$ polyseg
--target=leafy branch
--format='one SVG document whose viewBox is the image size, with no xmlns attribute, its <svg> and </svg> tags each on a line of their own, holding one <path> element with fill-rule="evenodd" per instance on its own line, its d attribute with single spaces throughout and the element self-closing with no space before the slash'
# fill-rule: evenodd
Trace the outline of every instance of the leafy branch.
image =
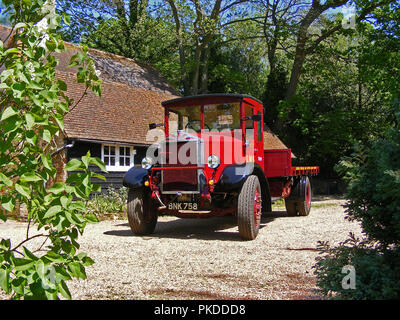
<svg viewBox="0 0 400 320">
<path fill-rule="evenodd" d="M 8 11 L 14 28 L 9 37 L 13 39 L 9 46 L 0 41 L 0 62 L 5 66 L 0 75 L 0 89 L 3 103 L 0 109 L 0 134 L 2 138 L 0 149 L 0 218 L 6 222 L 7 217 L 4 213 L 13 211 L 18 203 L 25 204 L 28 212 L 28 221 L 25 239 L 14 244 L 12 239 L 0 239 L 0 288 L 13 299 L 48 299 L 71 298 L 66 282 L 75 278 L 86 279 L 85 267 L 95 263 L 84 253 L 79 251 L 78 236 L 82 234 L 87 223 L 97 223 L 96 215 L 86 213 L 85 204 L 91 193 L 99 191 L 99 186 L 91 182 L 93 178 L 105 179 L 101 175 L 91 172 L 90 166 L 95 165 L 105 172 L 105 167 L 100 159 L 91 157 L 90 152 L 80 160 L 74 159 L 68 162 L 65 169 L 73 172 L 65 182 L 57 182 L 57 172 L 54 165 L 54 155 L 58 149 L 57 140 L 64 132 L 64 117 L 71 109 L 73 100 L 68 98 L 66 84 L 55 75 L 58 61 L 53 55 L 67 50 L 58 32 L 61 22 L 68 23 L 69 19 L 55 14 L 55 9 L 43 10 L 52 3 L 38 0 L 20 2 L 8 0 L 3 2 Z M 85 84 L 86 88 L 82 96 L 90 89 L 97 95 L 101 95 L 101 82 L 94 67 L 94 63 L 87 54 L 88 49 L 83 47 L 80 52 L 72 57 L 70 64 L 78 67 L 77 82 Z M 39 238 L 45 238 L 35 250 L 29 250 Z M 39 233 L 30 236 L 32 226 L 36 226 Z M 81 99 L 72 106 L 76 107 Z"/>
</svg>

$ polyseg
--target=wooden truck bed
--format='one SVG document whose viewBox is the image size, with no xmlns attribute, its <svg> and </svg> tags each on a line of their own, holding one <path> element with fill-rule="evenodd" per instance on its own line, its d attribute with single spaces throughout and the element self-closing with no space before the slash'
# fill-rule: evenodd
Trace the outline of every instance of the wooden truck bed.
<svg viewBox="0 0 400 320">
<path fill-rule="evenodd" d="M 314 175 L 319 173 L 319 167 L 315 166 L 304 166 L 292 167 L 291 149 L 268 149 L 264 151 L 264 169 L 265 173 L 268 178 L 277 177 L 283 177 L 303 175 Z"/>
</svg>

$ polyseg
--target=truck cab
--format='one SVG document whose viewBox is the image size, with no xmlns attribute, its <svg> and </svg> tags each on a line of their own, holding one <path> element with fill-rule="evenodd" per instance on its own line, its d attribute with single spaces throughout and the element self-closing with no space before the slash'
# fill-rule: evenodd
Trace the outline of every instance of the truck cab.
<svg viewBox="0 0 400 320">
<path fill-rule="evenodd" d="M 159 214 L 168 214 L 183 218 L 205 218 L 230 214 L 237 217 L 239 233 L 243 239 L 251 240 L 256 238 L 260 226 L 262 213 L 271 211 L 271 198 L 284 198 L 289 215 L 308 215 L 311 205 L 311 185 L 308 176 L 318 173 L 319 167 L 304 167 L 303 171 L 291 166 L 291 149 L 277 150 L 265 149 L 263 135 L 263 106 L 261 101 L 248 95 L 230 94 L 210 94 L 179 98 L 162 102 L 164 109 L 164 124 L 150 124 L 149 129 L 164 127 L 164 139 L 158 143 L 149 147 L 140 167 L 131 168 L 124 177 L 123 185 L 129 188 L 127 210 L 128 218 L 132 231 L 136 234 L 148 234 L 154 231 Z"/>
</svg>

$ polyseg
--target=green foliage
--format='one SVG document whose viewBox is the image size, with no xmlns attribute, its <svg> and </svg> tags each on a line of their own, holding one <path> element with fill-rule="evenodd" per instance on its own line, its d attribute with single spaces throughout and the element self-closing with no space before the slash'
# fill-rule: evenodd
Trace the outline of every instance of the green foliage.
<svg viewBox="0 0 400 320">
<path fill-rule="evenodd" d="M 327 298 L 331 299 L 350 300 L 382 300 L 399 299 L 400 295 L 400 250 L 397 248 L 390 250 L 381 250 L 374 244 L 367 241 L 362 241 L 351 235 L 349 239 L 335 247 L 331 247 L 326 243 L 319 243 L 320 255 L 314 268 L 317 275 L 317 280 L 318 292 Z M 342 269 L 346 266 L 353 266 L 355 271 L 355 289 L 342 287 L 342 281 L 346 274 Z"/>
<path fill-rule="evenodd" d="M 177 1 L 162 1 L 156 2 L 144 0 L 86 1 L 57 0 L 59 11 L 72 14 L 71 24 L 62 28 L 65 39 L 75 42 L 79 42 L 98 49 L 122 55 L 143 62 L 151 63 L 174 85 L 185 94 L 205 92 L 215 92 L 214 88 L 215 82 L 229 82 L 224 84 L 217 83 L 217 87 L 226 92 L 239 92 L 238 89 L 253 89 L 252 84 L 262 88 L 262 84 L 257 82 L 253 74 L 244 75 L 230 68 L 225 62 L 215 61 L 208 67 L 210 50 L 218 51 L 221 43 L 225 41 L 226 32 L 221 30 L 221 20 L 232 20 L 247 14 L 246 1 L 223 0 L 190 2 L 181 0 Z M 249 57 L 262 57 L 262 52 L 252 49 L 249 55 L 250 50 L 237 50 L 228 58 L 232 61 L 239 56 L 241 65 Z M 242 80 L 249 80 L 250 85 L 242 84 Z M 224 46 L 230 51 L 234 46 Z M 241 37 L 249 29 L 245 27 Z M 241 46 L 240 42 L 236 41 L 235 46 Z M 222 41 L 212 41 L 218 38 Z M 213 78 L 208 79 L 209 73 Z"/>
<path fill-rule="evenodd" d="M 318 279 L 317 283 L 324 295 L 341 299 L 400 299 L 400 169 L 400 109 L 397 104 L 396 124 L 388 130 L 384 137 L 378 139 L 363 147 L 358 146 L 353 156 L 341 161 L 337 168 L 349 185 L 346 196 L 349 200 L 345 206 L 347 215 L 347 219 L 360 221 L 366 238 L 361 241 L 353 237 L 337 247 L 331 248 L 325 244 L 321 249 L 324 256 L 319 258 L 315 267 Z M 344 289 L 340 284 L 340 280 L 343 276 L 339 270 L 346 265 L 351 265 L 355 268 L 357 278 L 355 290 Z"/>
<path fill-rule="evenodd" d="M 333 167 L 342 157 L 350 154 L 354 143 L 363 143 L 382 134 L 392 120 L 389 108 L 399 88 L 400 53 L 399 36 L 399 4 L 394 1 L 354 1 L 358 18 L 355 29 L 342 29 L 343 14 L 339 12 L 344 1 L 315 2 L 277 1 L 272 6 L 270 1 L 240 1 L 228 0 L 200 1 L 168 0 L 155 2 L 144 0 L 97 1 L 93 0 L 57 0 L 59 11 L 72 14 L 71 24 L 63 27 L 63 34 L 68 40 L 85 43 L 92 47 L 150 63 L 157 69 L 184 95 L 221 92 L 250 94 L 264 101 L 264 121 L 293 151 L 299 163 L 321 165 L 321 176 L 338 179 Z M 295 60 L 301 64 L 295 95 L 288 97 Z M 295 50 L 300 39 L 304 40 L 299 47 L 304 47 L 304 56 Z M 327 14 L 332 7 L 339 9 L 336 14 Z M 303 21 L 309 27 L 300 30 Z"/>
<path fill-rule="evenodd" d="M 224 44 L 222 40 L 218 37 L 211 43 L 210 58 L 208 66 L 208 93 L 245 93 L 257 97 L 261 97 L 264 90 L 264 85 L 267 74 L 265 66 L 265 61 L 263 61 L 264 49 L 262 40 L 258 39 L 236 41 L 236 45 L 232 46 L 228 44 Z M 242 25 L 239 27 L 231 27 L 230 36 L 234 39 L 239 30 L 242 32 L 250 27 Z"/>
<path fill-rule="evenodd" d="M 288 83 L 287 76 L 288 78 L 288 73 L 282 65 L 278 65 L 276 68 L 269 73 L 266 84 L 265 92 L 263 93 L 262 100 L 264 104 L 264 120 L 267 125 L 274 130 L 278 130 L 278 124 L 277 124 L 279 112 L 278 108 L 280 101 L 283 101 L 286 93 Z M 280 118 L 287 118 L 287 115 L 282 114 Z"/>
<path fill-rule="evenodd" d="M 104 51 L 113 53 L 137 60 L 141 62 L 147 62 L 155 65 L 159 60 L 167 57 L 172 58 L 172 54 L 168 54 L 170 47 L 174 45 L 174 37 L 170 34 L 171 27 L 161 19 L 146 16 L 134 25 L 129 25 L 117 19 L 109 19 L 102 22 L 97 28 L 82 39 L 81 43 Z M 123 37 L 120 35 L 126 35 Z"/>
<path fill-rule="evenodd" d="M 350 202 L 346 205 L 348 217 L 355 220 L 361 221 L 363 229 L 371 240 L 379 241 L 383 246 L 396 245 L 400 245 L 400 129 L 400 113 L 397 113 L 397 123 L 393 128 L 389 129 L 386 136 L 372 143 L 370 147 L 363 148 L 359 147 L 358 152 L 353 157 L 342 160 L 337 167 L 338 171 L 343 175 L 346 182 L 348 182 L 348 190 L 347 195 Z"/>
<path fill-rule="evenodd" d="M 62 17 L 55 15 L 51 3 L 40 0 L 31 1 L 3 1 L 10 15 L 10 20 L 15 31 L 12 44 L 8 48 L 0 41 L 0 62 L 2 66 L 0 90 L 1 103 L 0 110 L 0 201 L 1 205 L 0 218 L 7 221 L 3 211 L 13 211 L 17 203 L 25 204 L 28 212 L 28 225 L 25 239 L 21 242 L 10 239 L 0 239 L 0 287 L 14 299 L 56 299 L 62 296 L 68 299 L 72 298 L 66 283 L 73 278 L 86 279 L 85 267 L 93 264 L 93 260 L 79 250 L 78 236 L 82 234 L 87 223 L 97 222 L 96 216 L 85 213 L 85 202 L 91 193 L 98 191 L 100 187 L 91 183 L 91 178 L 104 178 L 88 170 L 91 164 L 97 165 L 105 171 L 104 164 L 97 158 L 92 158 L 89 153 L 80 160 L 73 159 L 66 166 L 67 171 L 80 171 L 71 175 L 66 182 L 56 182 L 57 174 L 53 163 L 57 146 L 55 141 L 64 129 L 64 117 L 73 101 L 66 96 L 67 85 L 56 77 L 56 68 L 58 61 L 52 54 L 66 50 L 57 32 Z M 78 65 L 77 81 L 84 84 L 100 95 L 100 81 L 95 73 L 93 61 L 87 57 L 87 49 L 83 48 L 81 52 L 71 58 L 71 65 Z M 37 226 L 37 231 L 32 235 L 32 226 Z M 35 243 L 34 239 L 39 239 L 40 246 Z"/>
<path fill-rule="evenodd" d="M 137 61 L 150 63 L 159 70 L 174 84 L 179 84 L 179 71 L 179 62 L 174 52 L 176 44 L 173 25 L 167 18 L 150 14 L 148 0 L 121 0 L 110 2 L 88 0 L 57 0 L 59 12 L 67 13 L 72 16 L 71 23 L 63 26 L 62 33 L 63 38 L 69 41 L 82 44 L 87 46 L 133 59 Z M 88 6 L 92 9 L 87 10 Z"/>
<path fill-rule="evenodd" d="M 384 133 L 389 124 L 393 119 L 393 114 L 390 110 L 394 95 L 395 89 L 389 91 L 389 87 L 399 89 L 399 82 L 383 74 L 387 74 L 384 68 L 376 66 L 373 73 L 369 71 L 370 66 L 367 62 L 367 57 L 373 53 L 379 54 L 370 46 L 368 53 L 364 49 L 368 40 L 367 35 L 363 30 L 349 38 L 341 35 L 332 38 L 328 44 L 320 47 L 316 53 L 305 64 L 302 78 L 298 90 L 298 94 L 289 100 L 282 100 L 277 108 L 281 122 L 281 127 L 275 130 L 287 145 L 291 146 L 300 163 L 315 163 L 321 166 L 321 171 L 324 176 L 337 177 L 333 169 L 334 165 L 344 156 L 350 155 L 354 143 L 365 143 L 371 139 Z M 386 84 L 379 88 L 375 84 L 384 80 Z M 393 66 L 400 66 L 400 59 Z"/>
<path fill-rule="evenodd" d="M 359 131 L 353 131 L 343 128 L 344 131 L 353 132 L 353 139 L 363 137 L 362 142 L 355 145 L 355 151 L 351 156 L 343 158 L 336 167 L 337 171 L 349 185 L 346 196 L 349 200 L 346 206 L 347 219 L 359 221 L 364 232 L 364 238 L 360 240 L 351 236 L 348 240 L 336 247 L 331 247 L 326 244 L 321 245 L 321 254 L 315 266 L 318 285 L 322 294 L 329 298 L 344 299 L 400 299 L 400 293 L 400 209 L 400 142 L 399 69 L 400 65 L 399 44 L 399 3 L 386 6 L 375 12 L 376 26 L 360 25 L 361 37 L 356 48 L 350 48 L 349 53 L 356 54 L 358 71 L 357 81 L 367 90 L 369 102 L 364 95 L 361 99 L 368 102 L 357 112 L 353 112 L 354 126 Z M 352 265 L 356 273 L 356 289 L 346 289 L 341 286 L 341 281 L 344 275 L 340 270 L 346 265 Z M 348 72 L 350 81 L 352 72 Z"/>
<path fill-rule="evenodd" d="M 126 213 L 126 206 L 128 195 L 128 189 L 125 187 L 123 187 L 118 190 L 111 186 L 112 187 L 108 187 L 107 191 L 104 195 L 103 193 L 94 195 L 87 203 L 86 208 L 86 212 L 94 214 L 100 219 L 101 219 L 110 214 Z"/>
</svg>

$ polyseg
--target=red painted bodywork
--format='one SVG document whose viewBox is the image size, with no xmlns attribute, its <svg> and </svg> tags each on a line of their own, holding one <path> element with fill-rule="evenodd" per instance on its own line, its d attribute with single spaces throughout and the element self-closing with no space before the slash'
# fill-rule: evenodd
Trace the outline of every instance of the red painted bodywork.
<svg viewBox="0 0 400 320">
<path fill-rule="evenodd" d="M 264 150 L 263 137 L 259 139 L 257 135 L 259 131 L 263 132 L 263 126 L 260 131 L 257 127 L 258 122 L 254 122 L 254 129 L 255 139 L 250 139 L 250 144 L 247 148 L 254 149 L 254 158 L 246 159 L 245 154 L 245 122 L 241 121 L 241 134 L 237 135 L 225 132 L 204 132 L 195 135 L 201 136 L 205 143 L 205 160 L 211 154 L 215 154 L 219 156 L 221 160 L 221 164 L 215 171 L 206 166 L 204 167 L 205 175 L 210 178 L 212 177 L 216 183 L 227 165 L 234 163 L 238 164 L 247 161 L 253 161 L 261 166 L 264 170 L 266 177 L 286 177 L 299 175 L 314 174 L 319 173 L 319 167 L 292 167 L 291 160 L 291 149 L 268 149 Z M 201 105 L 202 106 L 200 118 L 202 128 L 204 128 L 204 105 L 220 103 L 238 102 L 239 99 L 221 95 L 220 97 L 216 96 L 211 97 L 201 96 L 194 97 L 190 99 L 180 100 L 165 107 L 165 131 L 167 138 L 169 134 L 168 119 L 169 115 L 168 110 L 168 106 L 181 107 Z M 263 116 L 263 105 L 258 101 L 249 97 L 245 97 L 241 99 L 241 117 L 244 117 L 244 110 L 245 106 L 252 107 L 254 116 L 259 113 Z M 241 155 L 236 154 L 239 149 L 242 151 Z M 216 144 L 219 144 L 219 148 L 215 148 Z M 236 157 L 240 162 L 234 161 Z M 263 117 L 260 125 L 263 125 Z M 237 140 L 238 136 L 242 138 Z"/>
<path fill-rule="evenodd" d="M 204 140 L 205 146 L 205 152 L 204 157 L 206 160 L 209 155 L 214 154 L 219 155 L 222 164 L 215 170 L 211 169 L 206 166 L 204 168 L 205 175 L 217 183 L 226 166 L 232 164 L 241 164 L 253 161 L 264 168 L 263 137 L 257 138 L 258 131 L 258 123 L 254 121 L 254 131 L 255 139 L 249 139 L 250 145 L 246 147 L 254 150 L 254 155 L 246 159 L 245 134 L 245 122 L 242 120 L 240 133 L 235 135 L 233 132 L 229 133 L 225 132 L 203 132 L 196 134 Z M 244 110 L 246 106 L 251 107 L 253 111 L 253 115 L 259 114 L 263 115 L 263 105 L 258 101 L 249 97 L 238 98 L 225 95 L 208 97 L 206 96 L 199 96 L 188 99 L 180 100 L 175 103 L 170 103 L 165 108 L 165 133 L 167 138 L 169 135 L 169 127 L 168 122 L 169 116 L 168 107 L 181 107 L 202 105 L 200 116 L 201 126 L 204 130 L 204 105 L 225 103 L 240 102 L 241 113 L 240 118 L 244 117 Z M 263 125 L 263 117 L 260 124 Z M 219 148 L 216 148 L 216 144 L 219 144 Z M 263 132 L 263 127 L 260 131 Z"/>
<path fill-rule="evenodd" d="M 303 175 L 313 175 L 319 173 L 319 167 L 315 166 L 311 166 L 295 167 L 292 166 L 291 149 L 268 149 L 264 151 L 264 169 L 266 176 L 270 178 L 275 177 L 283 177 Z"/>
<path fill-rule="evenodd" d="M 191 133 L 191 135 L 195 135 L 203 140 L 205 149 L 204 160 L 204 164 L 209 155 L 214 154 L 219 156 L 221 162 L 217 169 L 211 169 L 206 165 L 200 167 L 196 166 L 177 166 L 171 165 L 159 167 L 153 167 L 151 170 L 150 186 L 153 191 L 157 191 L 155 185 L 151 183 L 153 176 L 156 171 L 169 170 L 185 170 L 202 169 L 206 178 L 208 184 L 211 179 L 214 185 L 218 182 L 222 173 L 227 166 L 233 164 L 242 164 L 245 162 L 253 162 L 258 164 L 264 171 L 267 178 L 271 178 L 269 184 L 271 197 L 286 197 L 290 195 L 291 181 L 290 177 L 301 175 L 313 175 L 319 173 L 319 167 L 292 167 L 291 149 L 264 149 L 263 140 L 263 136 L 258 137 L 259 133 L 263 134 L 263 127 L 258 128 L 259 122 L 253 121 L 254 131 L 254 139 L 246 138 L 245 121 L 241 121 L 240 125 L 241 129 L 238 129 L 234 132 L 211 132 Z M 210 96 L 204 95 L 167 101 L 163 103 L 165 110 L 165 127 L 166 140 L 169 136 L 169 107 L 174 107 L 201 106 L 201 113 L 199 116 L 201 128 L 204 130 L 204 105 L 240 102 L 240 118 L 243 118 L 245 114 L 245 108 L 251 107 L 253 115 L 260 114 L 263 118 L 263 106 L 261 102 L 248 96 L 230 95 L 214 95 Z M 209 185 L 208 193 L 213 191 L 213 185 Z M 246 150 L 254 150 L 254 153 L 246 154 Z M 262 117 L 261 122 L 262 127 L 264 122 Z"/>
<path fill-rule="evenodd" d="M 264 150 L 264 171 L 267 177 L 277 177 L 290 176 L 291 170 L 291 149 L 274 149 L 270 150 Z"/>
</svg>

